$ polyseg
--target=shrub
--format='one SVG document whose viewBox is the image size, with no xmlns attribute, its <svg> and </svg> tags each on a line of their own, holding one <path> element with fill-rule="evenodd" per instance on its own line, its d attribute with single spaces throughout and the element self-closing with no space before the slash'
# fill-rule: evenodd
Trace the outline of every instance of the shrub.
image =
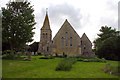
<svg viewBox="0 0 120 80">
<path fill-rule="evenodd" d="M 36 54 L 41 55 L 43 55 L 39 52 Z"/>
<path fill-rule="evenodd" d="M 40 59 L 53 59 L 55 57 L 51 56 L 42 56 L 44 57 L 40 57 Z"/>
<path fill-rule="evenodd" d="M 2 57 L 2 59 L 15 59 L 16 55 L 15 56 L 15 51 L 11 50 L 7 50 L 3 52 L 4 54 Z"/>
<path fill-rule="evenodd" d="M 103 58 L 101 59 L 96 57 L 94 58 L 78 58 L 77 61 L 90 62 L 105 62 L 107 61 Z"/>
<path fill-rule="evenodd" d="M 119 65 L 117 66 L 112 66 L 111 64 L 107 63 L 103 69 L 104 72 L 107 73 L 115 75 L 120 76 L 120 69 L 119 71 L 120 67 Z"/>
<path fill-rule="evenodd" d="M 83 59 L 83 62 L 90 62 L 90 60 L 88 59 Z"/>
<path fill-rule="evenodd" d="M 78 57 L 77 61 L 83 61 L 85 59 L 79 58 Z"/>
<path fill-rule="evenodd" d="M 77 60 L 73 58 L 66 58 L 59 63 L 58 64 L 56 68 L 56 71 L 70 71 L 72 67 L 72 63 L 73 65 Z"/>
<path fill-rule="evenodd" d="M 21 55 L 22 57 L 22 53 L 21 52 L 17 52 L 17 53 L 13 50 L 7 50 L 3 52 L 2 60 L 3 59 L 13 59 L 11 60 L 16 59 L 22 59 Z"/>
<path fill-rule="evenodd" d="M 63 57 L 67 57 L 67 53 L 66 55 L 63 51 Z"/>
</svg>

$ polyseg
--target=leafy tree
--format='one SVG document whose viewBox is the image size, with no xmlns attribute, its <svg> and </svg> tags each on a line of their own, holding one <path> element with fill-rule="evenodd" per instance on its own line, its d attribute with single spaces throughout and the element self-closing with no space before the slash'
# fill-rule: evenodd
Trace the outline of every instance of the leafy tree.
<svg viewBox="0 0 120 80">
<path fill-rule="evenodd" d="M 3 43 L 5 43 L 3 42 L 10 44 L 10 46 L 11 50 L 16 49 L 22 48 L 27 42 L 30 42 L 34 40 L 32 39 L 34 32 L 31 30 L 35 29 L 34 25 L 36 24 L 34 18 L 34 13 L 33 15 L 34 10 L 30 4 L 30 2 L 24 1 L 22 2 L 10 2 L 7 4 L 7 8 L 2 8 L 2 33 L 3 37 L 2 35 Z"/>
<path fill-rule="evenodd" d="M 34 42 L 33 44 L 29 45 L 30 47 L 30 51 L 35 53 L 36 51 L 37 53 L 38 47 L 39 42 Z"/>
<path fill-rule="evenodd" d="M 117 31 L 114 29 L 113 29 L 110 27 L 104 26 L 106 27 L 102 26 L 100 30 L 101 33 L 97 35 L 100 36 L 94 41 L 96 54 L 97 55 L 101 58 L 103 57 L 107 59 L 116 60 L 118 60 L 119 55 L 120 57 L 119 51 L 120 53 L 120 45 L 119 41 L 120 43 L 120 38 L 119 31 Z"/>
<path fill-rule="evenodd" d="M 2 42 L 2 51 L 9 50 L 10 50 L 10 44 L 6 42 Z M 2 54 L 3 54 L 3 53 L 2 52 Z"/>
</svg>

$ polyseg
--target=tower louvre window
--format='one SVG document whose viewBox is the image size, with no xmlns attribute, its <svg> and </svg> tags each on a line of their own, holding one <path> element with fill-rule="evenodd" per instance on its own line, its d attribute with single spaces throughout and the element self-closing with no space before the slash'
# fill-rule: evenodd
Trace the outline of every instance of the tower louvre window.
<svg viewBox="0 0 120 80">
<path fill-rule="evenodd" d="M 46 39 L 47 37 L 47 32 L 46 34 Z"/>
<path fill-rule="evenodd" d="M 44 39 L 45 35 L 43 32 L 43 37 Z"/>
</svg>

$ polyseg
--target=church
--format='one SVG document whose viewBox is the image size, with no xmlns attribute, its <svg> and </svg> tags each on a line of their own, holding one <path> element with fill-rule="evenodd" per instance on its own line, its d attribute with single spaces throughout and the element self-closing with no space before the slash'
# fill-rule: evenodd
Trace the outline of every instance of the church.
<svg viewBox="0 0 120 80">
<path fill-rule="evenodd" d="M 38 53 L 40 53 L 44 55 L 54 55 L 52 56 L 59 55 L 75 56 L 85 56 L 90 57 L 88 56 L 93 56 L 92 48 L 92 44 L 91 42 L 85 33 L 83 33 L 82 37 L 80 37 L 71 25 L 67 19 L 66 19 L 61 27 L 52 40 L 52 32 L 49 21 L 48 13 L 46 12 L 45 18 L 43 24 L 42 28 L 40 29 L 41 31 L 40 36 L 40 40 L 38 49 Z"/>
</svg>

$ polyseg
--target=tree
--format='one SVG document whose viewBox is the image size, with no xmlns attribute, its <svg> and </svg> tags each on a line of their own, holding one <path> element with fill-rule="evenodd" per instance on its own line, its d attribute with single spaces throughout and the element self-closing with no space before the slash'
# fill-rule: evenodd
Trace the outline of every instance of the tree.
<svg viewBox="0 0 120 80">
<path fill-rule="evenodd" d="M 119 41 L 120 43 L 120 38 L 119 31 L 117 31 L 114 29 L 113 29 L 110 27 L 104 26 L 106 27 L 102 26 L 100 30 L 101 33 L 97 35 L 100 36 L 94 41 L 95 47 L 96 55 L 98 55 L 98 57 L 102 58 L 103 57 L 107 59 L 116 60 L 118 60 L 119 55 L 120 57 L 119 51 L 120 53 L 120 45 Z"/>
<path fill-rule="evenodd" d="M 38 47 L 39 42 L 36 42 L 32 43 L 30 46 L 29 44 L 30 48 L 30 51 L 35 53 L 36 51 L 37 53 Z"/>
<path fill-rule="evenodd" d="M 34 15 L 33 13 L 34 11 L 32 7 L 34 7 L 30 5 L 30 2 L 24 1 L 22 2 L 10 2 L 7 4 L 7 8 L 2 8 L 2 35 L 3 43 L 7 43 L 11 45 L 10 46 L 11 50 L 15 49 L 19 49 L 23 47 L 27 42 L 30 42 L 34 40 L 32 38 L 34 33 L 32 30 L 35 29 L 34 25 L 36 24 L 34 19 Z"/>
</svg>

